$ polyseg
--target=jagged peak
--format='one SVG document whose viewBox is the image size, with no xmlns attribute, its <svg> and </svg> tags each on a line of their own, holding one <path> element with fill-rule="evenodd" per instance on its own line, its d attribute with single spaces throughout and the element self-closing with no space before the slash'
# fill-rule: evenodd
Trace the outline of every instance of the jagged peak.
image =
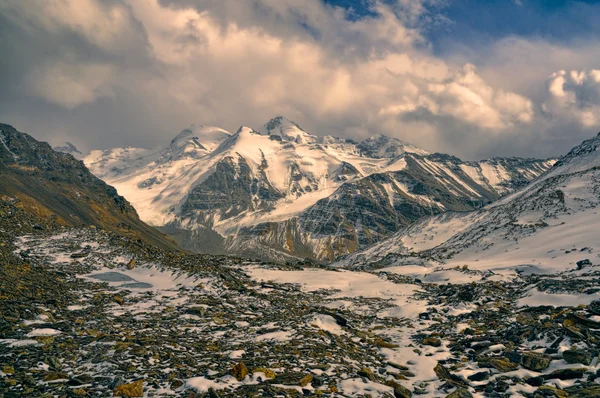
<svg viewBox="0 0 600 398">
<path fill-rule="evenodd" d="M 170 146 L 171 149 L 175 149 L 189 147 L 210 151 L 214 150 L 219 144 L 232 135 L 225 130 L 214 126 L 196 125 L 191 125 L 191 126 L 183 130 L 171 141 Z"/>
<path fill-rule="evenodd" d="M 243 125 L 239 127 L 235 134 L 235 135 L 248 134 L 254 134 L 261 135 L 260 132 L 258 132 L 250 127 Z"/>
<path fill-rule="evenodd" d="M 304 131 L 298 124 L 283 116 L 278 116 L 273 118 L 263 126 L 266 133 L 268 134 L 276 129 L 286 129 L 292 127 Z"/>
<path fill-rule="evenodd" d="M 362 141 L 357 145 L 357 149 L 364 155 L 381 158 L 394 157 L 406 152 L 408 152 L 423 155 L 429 154 L 429 152 L 409 143 L 393 137 L 389 137 L 381 133 L 370 137 Z"/>
<path fill-rule="evenodd" d="M 267 135 L 274 136 L 280 136 L 283 140 L 293 142 L 300 144 L 309 143 L 314 143 L 318 142 L 318 137 L 309 133 L 304 130 L 296 123 L 282 116 L 277 116 L 265 124 L 262 129 L 262 132 Z"/>
<path fill-rule="evenodd" d="M 73 144 L 67 141 L 62 145 L 54 147 L 53 150 L 59 152 L 70 154 L 79 160 L 82 156 L 83 158 L 83 153 Z"/>
<path fill-rule="evenodd" d="M 588 168 L 594 167 L 600 165 L 600 133 L 597 135 L 584 141 L 579 145 L 573 148 L 565 155 L 558 160 L 554 165 L 553 170 L 565 167 L 569 165 L 577 165 L 578 170 L 584 167 L 589 166 Z"/>
</svg>

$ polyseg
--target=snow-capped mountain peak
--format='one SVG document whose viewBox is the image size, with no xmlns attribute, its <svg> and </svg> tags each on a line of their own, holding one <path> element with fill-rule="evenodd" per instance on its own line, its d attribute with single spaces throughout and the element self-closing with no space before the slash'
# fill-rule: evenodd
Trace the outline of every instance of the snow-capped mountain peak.
<svg viewBox="0 0 600 398">
<path fill-rule="evenodd" d="M 217 127 L 193 126 L 182 131 L 166 147 L 149 150 L 134 148 L 119 148 L 107 151 L 93 151 L 84 161 L 91 171 L 117 188 L 119 192 L 134 203 L 142 219 L 156 226 L 162 226 L 184 238 L 183 247 L 193 250 L 277 259 L 299 256 L 330 260 L 342 254 L 353 251 L 386 237 L 421 216 L 451 210 L 471 210 L 512 191 L 546 170 L 552 164 L 542 161 L 508 161 L 502 164 L 472 164 L 446 155 L 434 154 L 397 139 L 380 135 L 359 143 L 351 139 L 312 135 L 287 118 L 277 117 L 268 122 L 260 132 L 242 125 L 233 135 Z"/>
<path fill-rule="evenodd" d="M 305 131 L 296 123 L 282 116 L 279 116 L 272 119 L 263 126 L 262 130 L 266 135 L 273 136 L 279 136 L 284 141 L 291 141 L 299 144 L 314 143 L 318 142 L 318 137 L 310 134 Z"/>
<path fill-rule="evenodd" d="M 388 266 L 419 263 L 428 266 L 459 266 L 477 270 L 507 273 L 518 271 L 543 273 L 578 268 L 587 256 L 589 261 L 598 261 L 598 238 L 593 232 L 599 229 L 599 220 L 597 210 L 600 205 L 600 134 L 575 147 L 551 168 L 527 185 L 483 208 L 470 212 L 450 212 L 423 218 L 363 251 L 354 253 L 339 262 L 340 266 Z M 520 167 L 529 163 L 529 169 L 535 171 L 548 164 L 534 164 L 532 159 L 520 160 Z M 516 159 L 507 159 L 501 162 L 494 158 L 494 163 L 515 164 Z"/>
<path fill-rule="evenodd" d="M 65 144 L 60 146 L 57 146 L 53 148 L 55 151 L 70 154 L 77 159 L 81 159 L 84 155 L 83 154 L 76 146 L 69 142 L 65 142 Z"/>
<path fill-rule="evenodd" d="M 600 133 L 596 136 L 584 141 L 579 145 L 575 147 L 564 156 L 558 160 L 549 174 L 553 175 L 557 173 L 573 172 L 580 171 L 582 168 L 587 169 L 593 167 L 600 166 Z"/>
<path fill-rule="evenodd" d="M 217 148 L 221 143 L 231 136 L 230 133 L 217 127 L 198 125 L 192 125 L 192 126 L 181 131 L 170 143 L 170 148 L 182 148 L 189 147 L 190 150 L 199 149 L 210 152 Z"/>
<path fill-rule="evenodd" d="M 429 152 L 404 141 L 380 134 L 375 136 L 368 138 L 357 145 L 358 149 L 362 155 L 375 158 L 390 158 L 398 156 L 406 152 L 413 153 L 420 155 L 427 155 Z"/>
</svg>

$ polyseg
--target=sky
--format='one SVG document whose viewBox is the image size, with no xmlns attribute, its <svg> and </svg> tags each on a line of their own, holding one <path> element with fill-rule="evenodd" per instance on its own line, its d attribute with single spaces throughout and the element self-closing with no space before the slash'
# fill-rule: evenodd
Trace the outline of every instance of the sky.
<svg viewBox="0 0 600 398">
<path fill-rule="evenodd" d="M 379 133 L 402 139 L 431 151 L 448 153 L 471 160 L 494 156 L 550 157 L 559 155 L 600 131 L 600 1 L 542 0 L 90 0 L 3 0 L 0 4 L 0 121 L 55 145 L 70 141 L 83 150 L 128 146 L 151 147 L 168 143 L 178 132 L 192 124 L 215 125 L 234 132 L 242 125 L 258 129 L 274 116 L 284 115 L 312 133 L 362 139 Z"/>
</svg>

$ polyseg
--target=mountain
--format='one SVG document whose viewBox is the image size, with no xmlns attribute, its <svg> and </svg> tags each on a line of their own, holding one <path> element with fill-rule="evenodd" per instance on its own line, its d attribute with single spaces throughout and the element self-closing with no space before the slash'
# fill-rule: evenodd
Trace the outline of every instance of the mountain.
<svg viewBox="0 0 600 398">
<path fill-rule="evenodd" d="M 57 223 L 67 226 L 87 226 L 92 225 L 103 228 L 121 235 L 143 240 L 159 247 L 176 250 L 178 246 L 165 236 L 140 220 L 134 207 L 112 187 L 90 173 L 83 163 L 69 154 L 54 151 L 47 143 L 37 141 L 30 136 L 18 131 L 10 125 L 0 124 L 0 197 L 17 200 L 22 208 L 39 216 L 53 218 Z"/>
<path fill-rule="evenodd" d="M 600 263 L 600 245 L 595 233 L 600 227 L 598 212 L 600 199 L 600 134 L 576 147 L 556 162 L 551 169 L 527 186 L 482 209 L 466 213 L 446 213 L 432 217 L 427 217 L 399 231 L 391 237 L 378 243 L 364 251 L 350 255 L 338 262 L 339 266 L 366 267 L 419 263 L 427 265 L 467 265 L 470 269 L 500 271 L 518 269 L 529 272 L 552 272 Z"/>
<path fill-rule="evenodd" d="M 183 247 L 200 252 L 227 254 L 282 261 L 306 258 L 328 261 L 366 247 L 385 238 L 421 217 L 451 210 L 464 211 L 476 209 L 522 186 L 552 166 L 553 160 L 499 158 L 467 163 L 448 155 L 431 153 L 402 141 L 381 135 L 359 142 L 348 139 L 310 134 L 288 119 L 277 116 L 258 130 L 243 126 L 233 134 L 215 127 L 194 126 L 181 132 L 168 146 L 153 149 L 121 148 L 92 152 L 83 160 L 93 173 L 113 186 L 134 204 L 143 220 L 174 236 Z"/>
<path fill-rule="evenodd" d="M 61 146 L 57 146 L 52 149 L 55 150 L 53 151 L 60 152 L 72 155 L 74 158 L 79 159 L 83 158 L 83 153 L 75 146 L 71 143 L 69 142 L 65 142 L 65 144 Z"/>
</svg>

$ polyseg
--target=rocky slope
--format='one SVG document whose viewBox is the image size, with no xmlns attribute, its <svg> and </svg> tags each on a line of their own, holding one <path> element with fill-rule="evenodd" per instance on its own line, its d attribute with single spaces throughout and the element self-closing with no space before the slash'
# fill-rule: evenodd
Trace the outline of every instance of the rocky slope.
<svg viewBox="0 0 600 398">
<path fill-rule="evenodd" d="M 552 165 L 552 161 L 510 158 L 468 162 L 444 154 L 433 154 L 402 141 L 383 136 L 376 136 L 359 143 L 347 139 L 309 134 L 292 121 L 279 117 L 268 122 L 260 132 L 243 126 L 234 134 L 212 127 L 196 126 L 185 130 L 166 147 L 151 149 L 123 148 L 93 152 L 83 159 L 92 172 L 112 185 L 135 205 L 142 219 L 174 236 L 183 247 L 200 252 L 237 255 L 281 261 L 303 258 L 331 261 L 337 257 L 366 247 L 387 237 L 420 217 L 450 211 L 464 211 L 478 208 L 520 187 L 541 174 Z"/>
<path fill-rule="evenodd" d="M 3 242 L 0 251 L 4 259 L 0 272 L 0 392 L 3 396 L 38 397 L 174 396 L 179 397 L 402 397 L 594 397 L 600 395 L 598 353 L 600 302 L 600 272 L 596 265 L 580 270 L 563 270 L 551 275 L 499 274 L 456 268 L 421 269 L 398 267 L 372 271 L 342 271 L 329 268 L 258 264 L 231 258 L 164 251 L 96 229 L 48 229 L 34 230 Z M 37 221 L 17 207 L 10 210 L 23 226 Z M 12 205 L 0 202 L 3 213 Z M 0 226 L 9 225 L 0 213 Z"/>
<path fill-rule="evenodd" d="M 347 270 L 305 263 L 282 265 L 254 262 L 230 257 L 194 254 L 162 249 L 132 237 L 124 237 L 106 229 L 68 226 L 60 219 L 33 211 L 17 197 L 0 196 L 0 397 L 140 397 L 145 396 L 206 397 L 417 397 L 455 398 L 466 397 L 599 397 L 600 373 L 598 342 L 600 335 L 600 271 L 594 246 L 583 247 L 586 238 L 594 239 L 596 229 L 575 228 L 566 217 L 573 216 L 595 223 L 592 193 L 597 198 L 595 174 L 600 166 L 600 136 L 576 148 L 533 185 L 501 200 L 494 208 L 516 202 L 514 215 L 531 215 L 532 209 L 555 221 L 565 220 L 565 235 L 545 235 L 547 245 L 571 245 L 570 236 L 579 241 L 549 267 L 499 267 L 484 269 L 443 264 L 446 259 L 419 265 L 439 255 L 451 256 L 448 250 L 412 258 L 411 265 L 382 268 L 367 263 L 364 270 Z M 28 164 L 18 144 L 8 143 L 9 165 L 38 164 L 35 158 Z M 33 151 L 55 169 L 64 163 L 50 162 L 51 154 Z M 530 235 L 553 227 L 517 228 Z M 494 209 L 488 209 L 464 214 L 465 220 Z M 570 264 L 570 259 L 586 256 L 588 261 Z M 9 135 L 2 133 L 0 145 L 6 144 Z M 24 141 L 35 149 L 37 144 L 25 136 Z M 476 246 L 481 245 L 479 237 L 470 235 Z M 496 231 L 509 227 L 498 222 Z M 61 174 L 71 175 L 63 164 Z"/>
<path fill-rule="evenodd" d="M 600 248 L 595 232 L 600 226 L 597 209 L 600 203 L 600 135 L 582 143 L 563 157 L 546 173 L 529 185 L 483 209 L 467 213 L 448 213 L 423 219 L 361 253 L 356 253 L 342 260 L 340 265 L 365 267 L 398 264 L 416 261 L 425 264 L 467 265 L 471 268 L 489 270 L 516 268 L 529 272 L 534 269 L 540 272 L 550 272 L 567 267 L 575 268 L 589 263 L 594 264 L 600 262 Z"/>
<path fill-rule="evenodd" d="M 112 187 L 90 173 L 82 162 L 67 154 L 54 151 L 47 143 L 37 141 L 30 136 L 20 132 L 8 125 L 0 124 L 0 196 L 2 200 L 15 201 L 23 208 L 40 216 L 54 218 L 59 224 L 73 226 L 92 225 L 119 233 L 124 236 L 134 237 L 165 248 L 177 249 L 176 244 L 162 234 L 140 220 L 134 207 Z"/>
</svg>

